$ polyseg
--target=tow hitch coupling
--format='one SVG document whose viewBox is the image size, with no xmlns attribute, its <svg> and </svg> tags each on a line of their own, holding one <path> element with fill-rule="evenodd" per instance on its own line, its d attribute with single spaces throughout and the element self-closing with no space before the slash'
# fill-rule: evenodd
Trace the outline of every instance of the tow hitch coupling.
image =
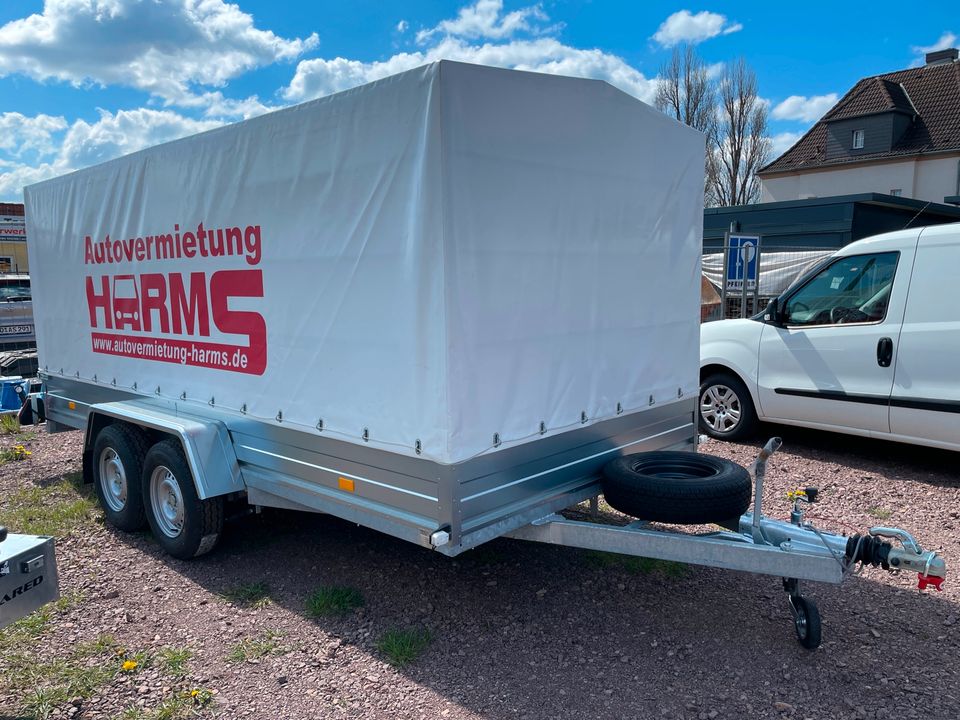
<svg viewBox="0 0 960 720">
<path fill-rule="evenodd" d="M 918 576 L 918 590 L 924 590 L 929 584 L 941 592 L 946 572 L 945 561 L 934 551 L 924 551 L 909 533 L 899 528 L 875 527 L 868 530 L 869 536 L 855 535 L 847 540 L 846 555 L 850 563 L 858 562 L 881 567 L 888 570 L 897 569 L 916 571 Z M 879 538 L 889 538 L 899 541 L 901 547 L 897 547 Z"/>
</svg>

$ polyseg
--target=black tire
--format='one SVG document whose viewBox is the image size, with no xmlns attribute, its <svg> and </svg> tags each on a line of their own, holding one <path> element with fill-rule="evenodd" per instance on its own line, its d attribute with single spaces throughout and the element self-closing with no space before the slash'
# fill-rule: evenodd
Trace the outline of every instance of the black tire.
<svg viewBox="0 0 960 720">
<path fill-rule="evenodd" d="M 758 422 L 755 407 L 748 389 L 740 379 L 731 373 L 722 372 L 709 375 L 702 381 L 699 394 L 698 417 L 699 429 L 704 433 L 714 438 L 724 440 L 736 440 L 747 439 L 755 434 Z"/>
<path fill-rule="evenodd" d="M 179 441 L 169 438 L 155 444 L 147 453 L 142 474 L 143 503 L 152 533 L 163 549 L 173 557 L 186 560 L 205 554 L 214 548 L 222 531 L 224 516 L 224 504 L 222 496 L 201 500 L 197 494 L 193 477 Z"/>
<path fill-rule="evenodd" d="M 804 648 L 811 650 L 818 648 L 822 641 L 822 625 L 819 611 L 815 603 L 801 596 L 791 598 L 791 602 L 796 612 L 794 620 L 797 639 Z"/>
<path fill-rule="evenodd" d="M 731 461 L 710 455 L 678 451 L 657 451 L 624 456 L 611 461 L 604 469 L 601 485 L 607 503 L 620 512 L 645 520 L 682 524 L 724 523 L 743 514 L 748 508 L 751 497 L 751 481 L 748 471 Z"/>
<path fill-rule="evenodd" d="M 119 530 L 130 532 L 142 530 L 146 524 L 141 486 L 142 468 L 148 445 L 145 435 L 135 427 L 115 423 L 102 428 L 94 441 L 92 459 L 92 476 L 95 491 L 108 523 Z"/>
</svg>

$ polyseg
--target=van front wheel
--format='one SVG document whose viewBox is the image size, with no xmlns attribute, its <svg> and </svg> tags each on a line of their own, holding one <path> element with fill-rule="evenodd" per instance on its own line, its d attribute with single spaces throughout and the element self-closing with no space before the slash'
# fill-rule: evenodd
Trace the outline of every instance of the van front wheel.
<svg viewBox="0 0 960 720">
<path fill-rule="evenodd" d="M 752 436 L 756 430 L 757 417 L 754 405 L 748 389 L 738 377 L 728 373 L 715 373 L 704 379 L 700 387 L 699 412 L 699 426 L 701 431 L 714 438 L 725 440 L 740 440 Z"/>
<path fill-rule="evenodd" d="M 222 530 L 224 511 L 223 497 L 199 499 L 190 469 L 179 442 L 171 438 L 155 444 L 147 453 L 144 463 L 142 480 L 143 502 L 152 534 L 167 553 L 179 559 L 191 559 L 213 550 Z"/>
</svg>

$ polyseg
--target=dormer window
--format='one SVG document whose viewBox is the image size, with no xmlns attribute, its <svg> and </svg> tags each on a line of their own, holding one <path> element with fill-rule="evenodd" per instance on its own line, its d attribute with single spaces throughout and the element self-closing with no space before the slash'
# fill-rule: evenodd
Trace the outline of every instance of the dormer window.
<svg viewBox="0 0 960 720">
<path fill-rule="evenodd" d="M 864 146 L 864 129 L 857 129 L 853 130 L 852 137 L 852 149 L 862 149 Z"/>
</svg>

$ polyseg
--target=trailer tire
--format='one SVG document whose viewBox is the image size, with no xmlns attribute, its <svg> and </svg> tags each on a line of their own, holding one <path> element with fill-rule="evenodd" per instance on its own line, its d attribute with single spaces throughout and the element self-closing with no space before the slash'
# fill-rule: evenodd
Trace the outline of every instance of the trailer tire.
<svg viewBox="0 0 960 720">
<path fill-rule="evenodd" d="M 138 428 L 120 423 L 113 423 L 102 428 L 95 439 L 93 447 L 92 472 L 94 489 L 108 523 L 119 530 L 130 532 L 142 530 L 146 524 L 141 486 L 142 468 L 148 445 L 147 439 Z"/>
<path fill-rule="evenodd" d="M 202 555 L 213 549 L 221 535 L 224 519 L 224 501 L 222 497 L 199 499 L 193 477 L 179 441 L 168 439 L 155 444 L 147 453 L 142 474 L 143 503 L 152 533 L 163 549 L 173 557 L 186 560 Z"/>
<path fill-rule="evenodd" d="M 751 496 L 751 480 L 748 471 L 732 461 L 710 455 L 678 451 L 656 451 L 623 456 L 612 461 L 604 468 L 601 486 L 607 503 L 615 509 L 639 519 L 678 524 L 722 523 L 741 516 L 748 508 Z"/>
</svg>

